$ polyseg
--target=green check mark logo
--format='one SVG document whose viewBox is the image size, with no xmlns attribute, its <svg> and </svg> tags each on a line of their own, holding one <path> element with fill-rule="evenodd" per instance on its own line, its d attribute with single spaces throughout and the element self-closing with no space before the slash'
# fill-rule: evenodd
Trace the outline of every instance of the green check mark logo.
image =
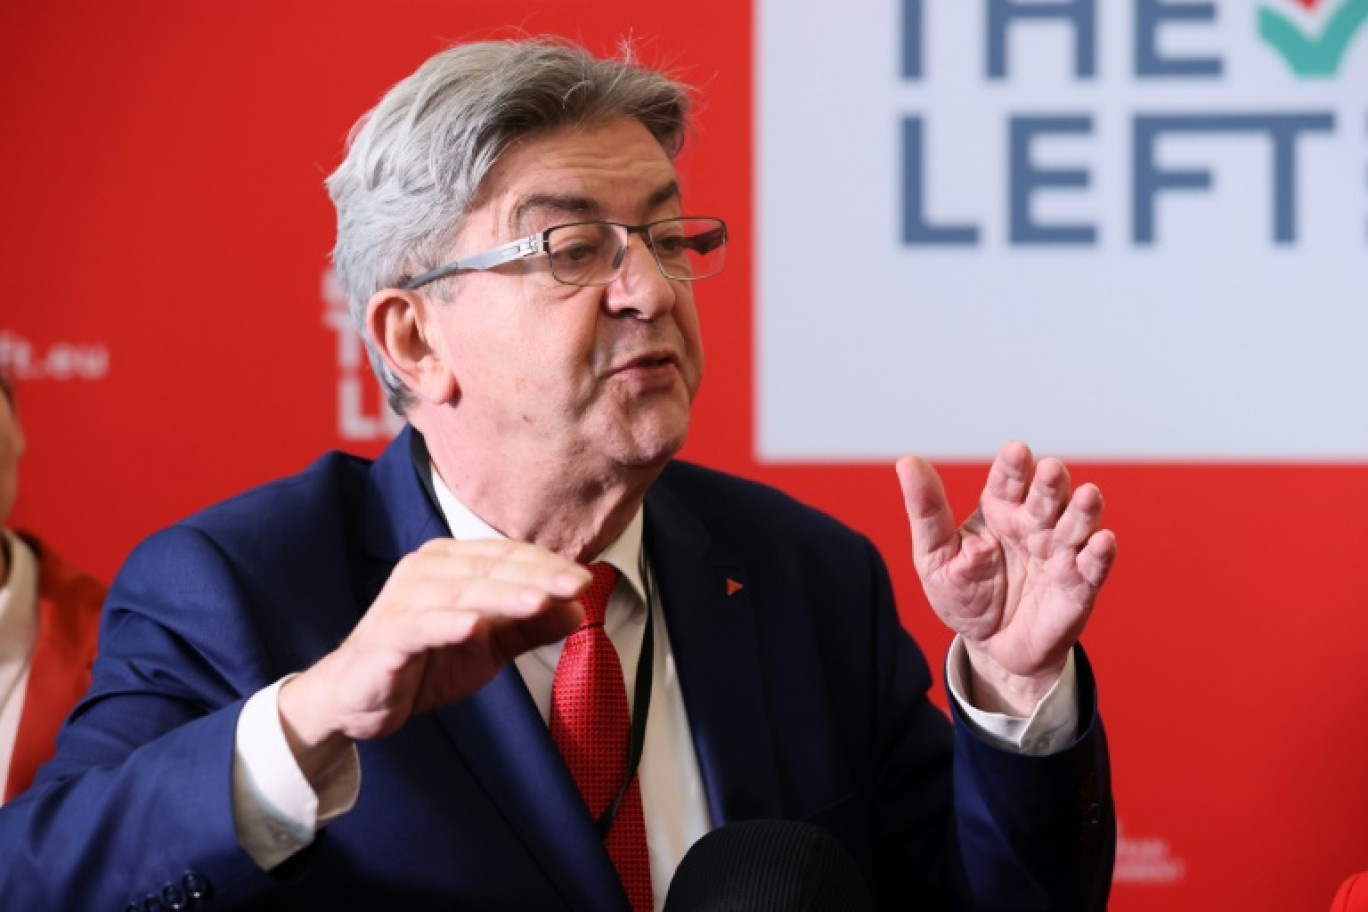
<svg viewBox="0 0 1368 912">
<path fill-rule="evenodd" d="M 1351 42 L 1368 19 L 1368 0 L 1348 0 L 1331 16 L 1318 37 L 1308 36 L 1285 17 L 1267 7 L 1260 7 L 1258 22 L 1260 37 L 1279 52 L 1293 72 L 1300 78 L 1328 78 L 1336 74 Z"/>
</svg>

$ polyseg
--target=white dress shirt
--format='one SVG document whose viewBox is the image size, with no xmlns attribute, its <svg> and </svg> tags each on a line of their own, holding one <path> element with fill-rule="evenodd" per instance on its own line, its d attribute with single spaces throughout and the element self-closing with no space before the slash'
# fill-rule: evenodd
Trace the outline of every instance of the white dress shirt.
<svg viewBox="0 0 1368 912">
<path fill-rule="evenodd" d="M 316 796 L 289 751 L 275 706 L 281 681 L 250 697 L 238 721 L 233 781 L 235 817 L 240 845 L 264 869 L 272 868 L 311 843 L 316 831 L 354 806 L 363 774 L 353 749 L 351 763 Z M 650 709 L 639 772 L 656 908 L 661 909 L 673 874 L 687 849 L 712 826 L 661 604 L 652 598 L 654 657 Z M 957 637 L 948 655 L 947 678 L 951 695 L 982 735 L 1011 750 L 1042 754 L 1073 741 L 1077 725 L 1076 686 L 1072 653 L 1059 681 L 1028 720 L 982 712 L 968 705 L 963 697 L 964 649 Z M 639 509 L 623 534 L 594 559 L 612 563 L 622 575 L 608 603 L 604 626 L 620 657 L 626 682 L 634 681 L 645 623 L 647 582 L 641 577 L 644 515 Z M 523 654 L 514 661 L 544 721 L 549 718 L 552 683 L 562 643 L 555 643 Z M 434 470 L 432 477 L 441 510 L 454 538 L 461 540 L 503 537 L 457 500 Z M 628 686 L 629 707 L 634 695 Z"/>
<path fill-rule="evenodd" d="M 38 569 L 36 556 L 23 540 L 8 530 L 0 529 L 9 557 L 9 572 L 0 590 L 0 803 L 2 803 L 27 688 L 34 644 L 37 636 Z"/>
</svg>

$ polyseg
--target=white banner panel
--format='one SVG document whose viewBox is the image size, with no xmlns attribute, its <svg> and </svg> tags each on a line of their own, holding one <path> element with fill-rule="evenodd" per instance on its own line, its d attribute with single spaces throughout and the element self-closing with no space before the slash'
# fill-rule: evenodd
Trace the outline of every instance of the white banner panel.
<svg viewBox="0 0 1368 912">
<path fill-rule="evenodd" d="M 1111 461 L 1362 461 L 1368 454 L 1368 0 L 1230 0 L 901 0 L 833 5 L 823 0 L 760 0 L 758 8 L 757 254 L 758 446 L 766 461 L 865 461 L 912 452 L 946 460 L 985 459 L 1009 438 L 1025 438 L 1041 451 L 1077 459 Z"/>
</svg>

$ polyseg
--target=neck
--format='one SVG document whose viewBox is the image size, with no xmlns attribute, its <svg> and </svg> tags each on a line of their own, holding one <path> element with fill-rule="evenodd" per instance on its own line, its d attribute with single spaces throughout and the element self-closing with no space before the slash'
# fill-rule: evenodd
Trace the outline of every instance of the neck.
<svg viewBox="0 0 1368 912">
<path fill-rule="evenodd" d="M 647 490 L 663 469 L 663 464 L 645 467 L 608 466 L 595 473 L 581 471 L 572 475 L 563 470 L 566 465 L 583 466 L 583 460 L 542 459 L 522 461 L 483 450 L 474 453 L 462 451 L 449 435 L 424 435 L 429 454 L 438 473 L 451 492 L 483 521 L 508 538 L 533 543 L 576 561 L 589 561 L 621 536 L 641 507 Z"/>
</svg>

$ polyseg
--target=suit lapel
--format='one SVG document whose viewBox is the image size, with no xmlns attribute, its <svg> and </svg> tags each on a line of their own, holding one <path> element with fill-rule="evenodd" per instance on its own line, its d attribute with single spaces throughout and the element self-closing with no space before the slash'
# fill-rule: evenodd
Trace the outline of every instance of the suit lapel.
<svg viewBox="0 0 1368 912">
<path fill-rule="evenodd" d="M 509 665 L 476 694 L 434 714 L 461 758 L 571 907 L 587 910 L 627 910 L 626 898 L 586 808 L 517 669 Z M 374 465 L 367 501 L 366 538 L 371 564 L 360 584 L 365 605 L 370 605 L 400 558 L 433 538 L 451 534 L 414 466 L 421 462 L 426 472 L 426 451 L 417 432 L 407 427 Z"/>
<path fill-rule="evenodd" d="M 700 522 L 669 489 L 667 472 L 652 488 L 646 500 L 646 544 L 661 596 L 695 747 L 714 825 L 745 819 L 780 816 L 781 800 L 775 777 L 776 758 L 764 688 L 759 625 L 745 566 L 718 550 Z"/>
<path fill-rule="evenodd" d="M 598 836 L 587 809 L 519 674 L 511 664 L 477 694 L 437 714 L 469 767 L 571 906 L 587 910 L 628 910 L 627 901 L 609 857 Z"/>
</svg>

